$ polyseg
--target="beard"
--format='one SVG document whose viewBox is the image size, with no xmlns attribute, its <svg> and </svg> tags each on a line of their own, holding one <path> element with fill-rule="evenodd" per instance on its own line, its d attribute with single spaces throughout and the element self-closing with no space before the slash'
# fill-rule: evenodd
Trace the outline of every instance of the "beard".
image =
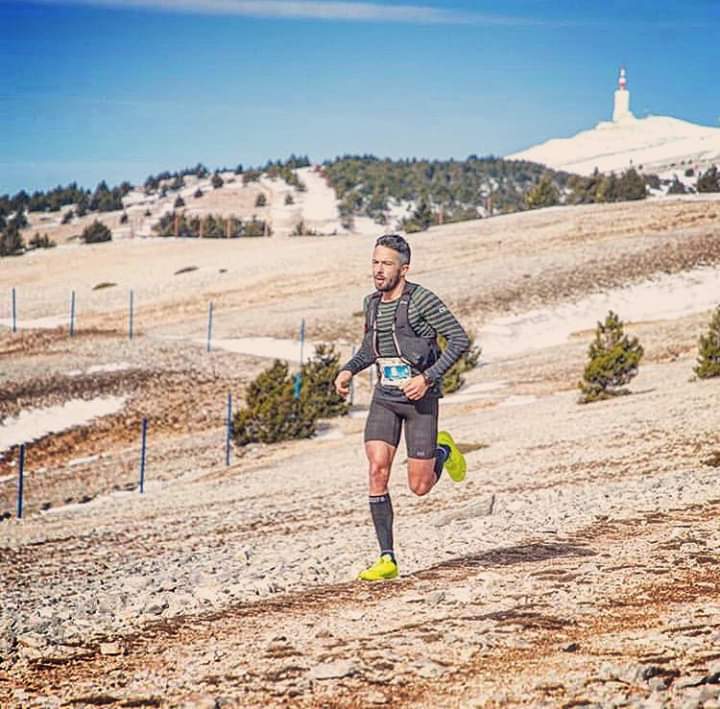
<svg viewBox="0 0 720 709">
<path fill-rule="evenodd" d="M 375 280 L 375 284 L 377 289 L 381 292 L 387 292 L 393 289 L 398 283 L 400 277 L 398 273 L 393 276 L 386 276 L 383 282 L 379 284 L 377 280 Z"/>
</svg>

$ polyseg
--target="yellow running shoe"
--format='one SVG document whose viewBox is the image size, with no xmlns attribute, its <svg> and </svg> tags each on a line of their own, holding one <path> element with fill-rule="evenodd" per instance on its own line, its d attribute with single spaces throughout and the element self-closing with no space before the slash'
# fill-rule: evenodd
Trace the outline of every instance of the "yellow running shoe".
<svg viewBox="0 0 720 709">
<path fill-rule="evenodd" d="M 358 579 L 364 581 L 380 581 L 393 579 L 397 577 L 398 573 L 398 568 L 396 563 L 389 554 L 383 554 L 378 561 L 370 567 L 359 574 Z"/>
<path fill-rule="evenodd" d="M 445 462 L 444 466 L 453 481 L 458 482 L 464 480 L 466 473 L 466 462 L 464 456 L 457 447 L 451 435 L 446 431 L 441 431 L 438 433 L 437 444 L 446 446 L 450 448 L 450 454 Z"/>
</svg>

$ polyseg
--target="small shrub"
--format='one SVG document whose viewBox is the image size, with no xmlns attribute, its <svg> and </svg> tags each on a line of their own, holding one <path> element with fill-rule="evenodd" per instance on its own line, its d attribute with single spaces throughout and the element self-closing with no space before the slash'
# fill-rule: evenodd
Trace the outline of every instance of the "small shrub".
<svg viewBox="0 0 720 709">
<path fill-rule="evenodd" d="M 83 231 L 80 237 L 81 240 L 86 243 L 99 243 L 111 241 L 112 237 L 112 233 L 108 227 L 99 221 L 95 220 L 92 224 L 88 225 Z"/>
<path fill-rule="evenodd" d="M 249 384 L 245 399 L 245 406 L 236 413 L 233 419 L 233 435 L 236 444 L 242 447 L 254 442 L 267 443 L 311 437 L 314 432 L 317 417 L 311 409 L 303 406 L 302 398 L 295 399 L 293 381 L 289 375 L 287 363 L 276 359 L 273 365 L 261 373 Z"/>
<path fill-rule="evenodd" d="M 696 366 L 694 369 L 695 374 L 702 379 L 710 378 L 720 376 L 720 305 L 715 310 L 710 322 L 707 334 L 701 336 L 699 340 L 699 352 Z"/>
<path fill-rule="evenodd" d="M 258 207 L 265 207 L 267 203 L 267 199 L 265 194 L 264 193 L 260 193 L 256 198 L 255 202 L 255 206 Z"/>
<path fill-rule="evenodd" d="M 304 221 L 302 220 L 296 224 L 292 232 L 291 231 L 291 236 L 318 236 L 318 231 L 308 228 Z"/>
<path fill-rule="evenodd" d="M 211 180 L 212 187 L 215 189 L 219 189 L 224 185 L 224 181 L 222 177 L 218 173 L 214 173 Z"/>
<path fill-rule="evenodd" d="M 476 367 L 482 351 L 480 346 L 474 346 L 474 337 L 470 336 L 470 347 L 463 355 L 443 377 L 442 384 L 443 392 L 447 394 L 457 391 L 464 383 L 464 379 L 462 374 Z M 447 348 L 447 340 L 442 335 L 438 339 L 442 351 Z"/>
<path fill-rule="evenodd" d="M 294 199 L 291 193 L 288 193 L 285 197 L 284 204 L 287 205 L 294 205 L 295 203 Z"/>
<path fill-rule="evenodd" d="M 199 188 L 197 188 L 193 195 L 194 198 L 197 199 L 203 197 L 203 191 Z"/>
<path fill-rule="evenodd" d="M 702 193 L 713 193 L 720 192 L 720 174 L 717 167 L 714 165 L 700 176 L 698 178 L 696 185 L 697 192 Z"/>
<path fill-rule="evenodd" d="M 623 386 L 631 381 L 638 373 L 639 363 L 645 351 L 635 338 L 630 338 L 624 334 L 623 323 L 614 312 L 610 310 L 604 323 L 598 322 L 594 341 L 590 345 L 588 353 L 589 359 L 583 374 L 583 380 L 578 385 L 582 393 L 579 403 L 587 403 L 629 393 Z"/>
<path fill-rule="evenodd" d="M 119 220 L 120 224 L 124 224 L 123 225 L 128 223 L 128 216 L 126 212 L 123 212 Z"/>
<path fill-rule="evenodd" d="M 18 227 L 14 222 L 10 222 L 4 232 L 0 233 L 0 256 L 9 256 L 23 253 L 25 249 L 25 244 Z"/>
<path fill-rule="evenodd" d="M 185 206 L 185 202 L 183 198 L 181 196 L 177 196 L 177 197 L 174 203 L 174 208 L 176 209 L 181 208 Z"/>
<path fill-rule="evenodd" d="M 52 248 L 56 246 L 56 243 L 48 237 L 47 233 L 41 236 L 38 232 L 30 240 L 28 244 L 30 248 L 36 249 L 41 248 Z"/>
<path fill-rule="evenodd" d="M 73 209 L 70 209 L 64 213 L 62 218 L 61 220 L 61 224 L 65 225 L 71 222 L 74 216 L 74 213 Z"/>
</svg>

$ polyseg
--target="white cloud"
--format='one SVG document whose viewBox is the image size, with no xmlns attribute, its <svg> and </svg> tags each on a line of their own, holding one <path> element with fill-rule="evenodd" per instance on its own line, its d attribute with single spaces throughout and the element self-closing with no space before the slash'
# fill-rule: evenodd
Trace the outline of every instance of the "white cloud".
<svg viewBox="0 0 720 709">
<path fill-rule="evenodd" d="M 176 13 L 192 13 L 214 15 L 231 15 L 264 18 L 337 20 L 344 21 L 389 22 L 415 24 L 460 24 L 522 26 L 557 24 L 531 18 L 468 12 L 418 5 L 404 5 L 346 1 L 276 0 L 31 0 L 35 4 L 58 5 L 79 5 L 115 9 L 144 9 Z"/>
</svg>

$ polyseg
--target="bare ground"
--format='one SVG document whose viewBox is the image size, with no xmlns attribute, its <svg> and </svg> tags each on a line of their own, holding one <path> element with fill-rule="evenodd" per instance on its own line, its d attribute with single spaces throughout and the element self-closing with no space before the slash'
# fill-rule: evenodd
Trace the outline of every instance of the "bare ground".
<svg viewBox="0 0 720 709">
<path fill-rule="evenodd" d="M 344 238 L 318 247 L 286 241 L 288 252 L 263 264 L 262 244 L 174 244 L 154 245 L 89 249 L 76 278 L 89 284 L 103 268 L 120 283 L 138 277 L 142 261 L 155 285 L 138 313 L 144 329 L 133 344 L 124 340 L 122 300 L 111 295 L 83 318 L 79 336 L 71 341 L 61 329 L 0 338 L 0 417 L 73 398 L 122 393 L 130 399 L 121 414 L 31 444 L 27 518 L 0 522 L 0 571 L 3 581 L 0 621 L 0 703 L 9 706 L 217 706 L 583 706 L 714 706 L 720 693 L 720 602 L 717 456 L 720 450 L 717 416 L 718 382 L 690 382 L 697 338 L 707 322 L 707 312 L 669 321 L 631 324 L 648 351 L 632 396 L 581 407 L 575 394 L 590 333 L 578 333 L 565 344 L 482 366 L 468 375 L 468 385 L 502 380 L 508 384 L 477 399 L 443 404 L 442 420 L 466 447 L 471 474 L 461 487 L 444 480 L 427 498 L 415 499 L 404 489 L 402 466 L 396 464 L 393 486 L 401 579 L 376 587 L 360 586 L 351 579 L 375 553 L 365 500 L 361 418 L 335 422 L 337 437 L 252 449 L 227 469 L 222 462 L 223 399 L 229 388 L 238 394 L 264 361 L 149 337 L 167 329 L 195 336 L 209 295 L 217 301 L 226 333 L 287 335 L 298 315 L 313 303 L 312 337 L 357 336 L 358 318 L 348 324 L 346 314 L 359 310 L 368 242 Z M 435 288 L 475 327 L 498 313 L 560 303 L 596 290 L 719 261 L 717 202 L 676 201 L 541 212 L 440 228 L 414 239 L 418 280 Z M 62 249 L 41 262 L 12 263 L 7 284 L 25 275 L 51 292 L 61 292 Z M 153 423 L 152 483 L 143 497 L 135 491 L 139 418 L 149 412 Z M 68 376 L 67 371 L 122 360 L 131 366 L 120 372 Z M 14 482 L 0 483 L 0 510 L 13 510 Z M 175 269 L 189 260 L 202 267 L 179 284 Z M 225 262 L 231 283 L 210 274 Z M 12 473 L 13 453 L 1 464 L 0 477 Z M 95 455 L 97 460 L 69 466 L 73 459 Z M 357 403 L 368 399 L 364 380 Z"/>
</svg>

